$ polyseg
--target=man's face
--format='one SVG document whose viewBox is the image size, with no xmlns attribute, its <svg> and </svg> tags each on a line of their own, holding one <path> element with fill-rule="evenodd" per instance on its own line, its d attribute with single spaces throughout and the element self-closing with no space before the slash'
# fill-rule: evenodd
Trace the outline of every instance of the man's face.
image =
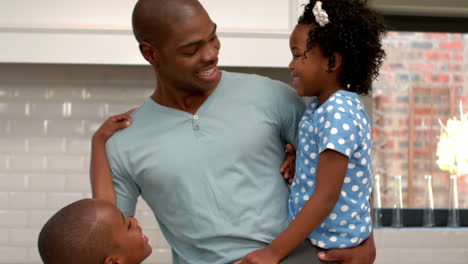
<svg viewBox="0 0 468 264">
<path fill-rule="evenodd" d="M 221 76 L 217 66 L 220 43 L 216 33 L 216 24 L 213 23 L 206 12 L 202 12 L 200 15 L 172 24 L 168 35 L 159 51 L 159 64 L 157 68 L 160 81 L 165 85 L 170 85 L 176 89 L 182 90 L 188 92 L 206 92 L 216 88 L 220 80 Z"/>
<path fill-rule="evenodd" d="M 139 264 L 151 254 L 152 250 L 151 246 L 148 243 L 148 238 L 143 233 L 136 219 L 132 217 L 124 217 L 122 213 L 114 206 L 110 204 L 107 204 L 98 209 L 98 213 L 100 214 L 101 222 L 110 226 L 113 240 L 116 250 L 112 253 L 114 256 L 118 256 L 122 263 L 129 264 Z"/>
</svg>

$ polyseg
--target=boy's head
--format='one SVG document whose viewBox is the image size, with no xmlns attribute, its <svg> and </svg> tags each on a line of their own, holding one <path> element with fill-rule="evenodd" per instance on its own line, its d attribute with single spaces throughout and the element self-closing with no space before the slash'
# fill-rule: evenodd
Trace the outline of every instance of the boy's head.
<svg viewBox="0 0 468 264">
<path fill-rule="evenodd" d="M 306 50 L 305 57 L 309 55 L 307 52 L 315 48 L 315 51 L 319 50 L 322 55 L 326 60 L 328 72 L 336 72 L 335 64 L 340 64 L 338 80 L 341 86 L 359 94 L 367 94 L 371 88 L 372 82 L 378 75 L 385 53 L 382 47 L 381 40 L 387 30 L 380 15 L 369 7 L 366 0 L 311 0 L 305 7 L 304 12 L 299 19 L 298 24 L 294 32 L 300 31 L 304 31 L 304 28 L 308 28 L 305 46 Z"/>
<path fill-rule="evenodd" d="M 60 264 L 65 263 L 69 264 L 78 263 L 101 264 L 121 263 L 130 264 L 136 264 L 140 263 L 151 254 L 152 250 L 148 243 L 148 238 L 144 236 L 140 227 L 136 219 L 132 217 L 124 217 L 117 207 L 111 203 L 104 200 L 94 199 L 84 199 L 73 203 L 61 209 L 49 219 L 40 232 L 38 242 L 38 248 L 42 259 L 45 264 Z"/>
</svg>

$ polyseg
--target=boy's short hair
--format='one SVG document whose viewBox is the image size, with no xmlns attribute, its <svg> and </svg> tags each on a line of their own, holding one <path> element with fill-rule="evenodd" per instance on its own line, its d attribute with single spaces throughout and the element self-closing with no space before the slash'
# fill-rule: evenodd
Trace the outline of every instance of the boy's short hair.
<svg viewBox="0 0 468 264">
<path fill-rule="evenodd" d="M 78 263 L 99 264 L 103 263 L 106 257 L 113 249 L 114 245 L 111 228 L 110 226 L 98 218 L 97 210 L 99 210 L 98 205 L 102 203 L 110 203 L 106 201 L 95 199 L 82 199 L 64 207 L 52 216 L 43 227 L 39 235 L 38 242 L 38 248 L 42 261 L 46 264 L 69 264 Z"/>
</svg>

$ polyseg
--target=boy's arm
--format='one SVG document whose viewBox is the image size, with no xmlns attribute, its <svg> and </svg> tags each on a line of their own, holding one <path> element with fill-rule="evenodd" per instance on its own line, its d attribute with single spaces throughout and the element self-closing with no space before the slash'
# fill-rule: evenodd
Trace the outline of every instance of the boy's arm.
<svg viewBox="0 0 468 264">
<path fill-rule="evenodd" d="M 106 200 L 116 205 L 116 197 L 112 180 L 112 174 L 110 169 L 105 147 L 107 140 L 118 130 L 128 127 L 131 123 L 130 114 L 135 110 L 133 109 L 128 112 L 110 118 L 94 133 L 92 140 L 91 162 L 90 171 L 90 176 L 93 198 L 98 198 Z"/>
<path fill-rule="evenodd" d="M 308 236 L 326 217 L 334 207 L 339 198 L 341 192 L 341 188 L 346 174 L 348 162 L 348 157 L 331 149 L 327 149 L 321 153 L 319 157 L 315 192 L 296 217 L 286 229 L 267 247 L 249 254 L 242 260 L 238 262 L 242 264 L 253 263 L 278 263 L 285 257 L 291 253 L 299 244 L 305 240 Z"/>
</svg>

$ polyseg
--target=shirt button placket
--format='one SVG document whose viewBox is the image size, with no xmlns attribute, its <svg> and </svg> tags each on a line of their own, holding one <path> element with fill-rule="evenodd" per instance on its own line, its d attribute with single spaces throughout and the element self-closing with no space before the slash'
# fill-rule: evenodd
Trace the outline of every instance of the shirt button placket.
<svg viewBox="0 0 468 264">
<path fill-rule="evenodd" d="M 193 129 L 195 130 L 199 130 L 200 128 L 199 120 L 199 116 L 198 115 L 194 115 L 193 118 Z"/>
</svg>

